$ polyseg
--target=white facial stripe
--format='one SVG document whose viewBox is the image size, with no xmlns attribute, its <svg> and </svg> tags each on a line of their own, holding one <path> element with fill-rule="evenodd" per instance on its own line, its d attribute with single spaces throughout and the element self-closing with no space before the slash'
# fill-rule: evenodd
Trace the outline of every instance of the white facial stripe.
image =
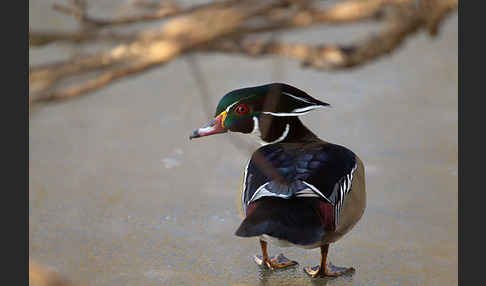
<svg viewBox="0 0 486 286">
<path fill-rule="evenodd" d="M 235 102 L 228 106 L 225 110 L 227 112 L 229 112 L 229 109 L 233 106 L 239 102 L 238 100 L 237 102 Z"/>
<path fill-rule="evenodd" d="M 294 113 L 281 113 L 267 112 L 263 112 L 264 114 L 268 114 L 279 117 L 292 116 L 297 116 L 306 114 L 310 112 L 311 111 L 306 111 L 308 112 Z"/>
<path fill-rule="evenodd" d="M 306 103 L 313 104 L 312 102 L 306 99 L 298 97 L 286 92 L 283 92 L 281 93 L 295 99 Z"/>
<path fill-rule="evenodd" d="M 292 113 L 286 113 L 266 112 L 261 112 L 265 114 L 270 114 L 270 115 L 283 117 L 284 116 L 297 116 L 306 114 L 315 109 L 322 109 L 327 107 L 320 105 L 314 105 L 312 106 L 311 106 L 300 108 L 295 109 L 290 112 Z"/>
<path fill-rule="evenodd" d="M 306 113 L 282 113 L 266 112 L 261 112 L 264 114 L 268 114 L 270 115 L 283 117 L 286 116 L 296 116 L 301 115 Z"/>
<path fill-rule="evenodd" d="M 316 109 L 323 109 L 327 107 L 320 105 L 312 105 L 314 106 L 302 107 L 304 108 L 299 108 L 292 110 L 293 114 L 294 112 L 297 113 L 310 111 Z"/>
</svg>

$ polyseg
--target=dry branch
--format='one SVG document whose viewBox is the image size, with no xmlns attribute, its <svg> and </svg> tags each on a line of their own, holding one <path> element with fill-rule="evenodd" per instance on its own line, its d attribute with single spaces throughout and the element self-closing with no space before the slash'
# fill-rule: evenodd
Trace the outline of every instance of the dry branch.
<svg viewBox="0 0 486 286">
<path fill-rule="evenodd" d="M 295 43 L 284 43 L 273 41 L 266 41 L 258 40 L 254 41 L 234 40 L 230 40 L 218 42 L 209 47 L 206 51 L 211 52 L 220 52 L 242 54 L 253 57 L 273 55 L 282 56 L 295 59 L 301 62 L 303 66 L 307 66 L 319 69 L 342 69 L 364 64 L 369 61 L 376 59 L 394 50 L 405 40 L 407 35 L 413 33 L 420 27 L 423 20 L 418 14 L 413 14 L 408 17 L 390 17 L 387 27 L 381 32 L 371 36 L 360 42 L 350 45 L 322 44 L 314 45 Z"/>
<path fill-rule="evenodd" d="M 34 100 L 48 100 L 65 98 L 81 94 L 96 89 L 116 80 L 164 63 L 172 59 L 181 53 L 191 48 L 195 48 L 232 31 L 242 22 L 253 15 L 264 12 L 273 6 L 272 2 L 261 4 L 256 1 L 246 1 L 247 3 L 236 4 L 228 8 L 218 5 L 209 9 L 202 9 L 195 11 L 191 17 L 183 17 L 173 20 L 165 25 L 163 29 L 154 33 L 144 33 L 136 40 L 129 44 L 119 46 L 106 53 L 84 57 L 73 62 L 59 63 L 54 66 L 32 68 L 30 72 L 30 82 L 43 81 L 52 82 L 69 75 L 85 73 L 97 68 L 104 68 L 129 61 L 134 62 L 127 67 L 121 67 L 106 73 L 94 80 L 89 80 L 82 85 L 68 88 L 60 91 L 45 93 Z M 222 20 L 226 25 L 220 25 Z"/>
<path fill-rule="evenodd" d="M 31 32 L 31 46 L 41 45 L 61 41 L 68 43 L 89 43 L 95 41 L 107 41 L 119 44 L 108 50 L 64 61 L 30 68 L 31 102 L 69 98 L 90 92 L 126 77 L 140 74 L 149 69 L 160 66 L 184 54 L 193 52 L 228 53 L 250 56 L 279 56 L 288 57 L 299 61 L 305 66 L 323 70 L 341 69 L 360 66 L 395 51 L 407 37 L 422 29 L 428 29 L 431 35 L 435 35 L 442 20 L 458 7 L 457 0 L 345 0 L 328 7 L 323 7 L 316 1 L 279 0 L 267 1 L 245 0 L 238 1 L 234 0 L 220 1 L 185 8 L 173 3 L 163 6 L 156 12 L 147 12 L 135 16 L 123 17 L 108 20 L 95 18 L 86 14 L 86 2 L 79 0 L 75 0 L 72 6 L 55 5 L 56 9 L 73 16 L 81 22 L 81 31 L 70 34 Z M 359 42 L 345 46 L 333 43 L 314 45 L 299 43 L 290 43 L 254 38 L 269 32 L 282 32 L 319 25 L 350 24 L 368 20 L 383 21 L 381 33 L 371 35 Z M 114 26 L 127 25 L 153 20 L 163 20 L 159 27 L 130 34 L 121 34 L 109 30 Z M 74 85 L 66 87 L 63 82 L 80 75 L 85 77 Z"/>
<path fill-rule="evenodd" d="M 101 19 L 93 18 L 88 16 L 81 10 L 74 7 L 70 7 L 59 4 L 54 4 L 53 9 L 65 14 L 71 15 L 78 19 L 78 20 L 83 21 L 97 28 L 101 28 L 107 26 L 116 26 L 149 21 L 153 21 L 162 19 L 179 14 L 181 13 L 181 9 L 176 6 L 170 6 L 162 8 L 157 11 L 153 13 L 141 14 L 143 15 L 128 16 L 110 20 L 106 19 Z"/>
</svg>

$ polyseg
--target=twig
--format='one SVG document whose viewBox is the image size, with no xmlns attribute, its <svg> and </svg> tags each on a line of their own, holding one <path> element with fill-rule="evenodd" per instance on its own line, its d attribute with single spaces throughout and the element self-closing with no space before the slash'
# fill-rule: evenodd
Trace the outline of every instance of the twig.
<svg viewBox="0 0 486 286">
<path fill-rule="evenodd" d="M 126 42 L 134 40 L 135 35 L 125 35 L 111 32 L 107 33 L 91 32 L 86 31 L 72 32 L 65 32 L 39 31 L 34 32 L 29 32 L 29 46 L 42 46 L 56 42 L 65 42 L 77 44 L 79 43 L 102 42 L 113 42 L 115 43 Z"/>
<path fill-rule="evenodd" d="M 142 72 L 154 67 L 159 64 L 156 62 L 142 62 L 144 63 L 135 64 L 131 66 L 122 68 L 112 71 L 106 72 L 100 76 L 95 79 L 89 81 L 80 86 L 71 87 L 60 91 L 45 94 L 36 100 L 42 100 L 46 101 L 64 99 L 82 94 L 96 90 L 103 86 L 121 79 L 122 78 Z"/>
<path fill-rule="evenodd" d="M 81 14 L 75 10 L 65 6 L 58 4 L 54 4 L 53 8 L 63 13 L 75 16 L 76 18 L 81 19 L 85 22 L 93 26 L 100 28 L 107 26 L 116 26 L 129 24 L 143 22 L 159 20 L 166 18 L 170 16 L 181 15 L 181 10 L 176 7 L 168 7 L 160 10 L 154 13 L 123 17 L 109 20 L 102 19 L 98 19 L 85 16 Z"/>
<path fill-rule="evenodd" d="M 117 18 L 106 20 L 108 19 L 100 19 L 89 16 L 84 13 L 77 7 L 69 7 L 58 3 L 53 4 L 53 8 L 59 12 L 72 16 L 98 29 L 106 27 L 125 25 L 129 24 L 154 21 L 166 19 L 172 17 L 181 16 L 192 13 L 192 12 L 210 7 L 213 8 L 226 7 L 237 0 L 232 0 L 219 3 L 211 2 L 197 5 L 184 9 L 175 4 L 170 5 L 160 6 L 156 12 L 151 12 L 151 13 Z"/>
</svg>

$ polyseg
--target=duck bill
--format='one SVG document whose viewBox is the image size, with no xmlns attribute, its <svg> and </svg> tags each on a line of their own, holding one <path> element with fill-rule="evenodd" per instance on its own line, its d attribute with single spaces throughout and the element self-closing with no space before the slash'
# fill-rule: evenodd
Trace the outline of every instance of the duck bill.
<svg viewBox="0 0 486 286">
<path fill-rule="evenodd" d="M 193 131 L 189 138 L 192 139 L 211 135 L 215 134 L 224 133 L 228 131 L 228 129 L 224 127 L 224 120 L 226 117 L 226 111 L 223 111 L 223 112 L 213 119 L 205 126 L 200 128 Z"/>
</svg>

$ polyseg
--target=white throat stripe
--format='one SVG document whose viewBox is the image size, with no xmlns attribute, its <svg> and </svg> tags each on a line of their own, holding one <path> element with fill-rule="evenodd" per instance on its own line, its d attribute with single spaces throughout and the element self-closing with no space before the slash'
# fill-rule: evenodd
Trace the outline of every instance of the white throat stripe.
<svg viewBox="0 0 486 286">
<path fill-rule="evenodd" d="M 265 145 L 277 143 L 282 141 L 288 136 L 290 129 L 290 125 L 288 124 L 287 123 L 284 131 L 280 137 L 273 141 L 269 142 L 264 141 L 261 137 L 261 132 L 259 128 L 259 121 L 257 117 L 255 115 L 253 118 L 254 123 L 254 127 L 251 133 L 251 134 L 256 136 L 259 142 L 263 147 Z"/>
<path fill-rule="evenodd" d="M 284 131 L 280 137 L 273 141 L 266 144 L 272 144 L 277 143 L 284 140 L 287 136 L 289 133 L 290 129 L 290 125 L 288 124 L 287 123 Z"/>
</svg>

